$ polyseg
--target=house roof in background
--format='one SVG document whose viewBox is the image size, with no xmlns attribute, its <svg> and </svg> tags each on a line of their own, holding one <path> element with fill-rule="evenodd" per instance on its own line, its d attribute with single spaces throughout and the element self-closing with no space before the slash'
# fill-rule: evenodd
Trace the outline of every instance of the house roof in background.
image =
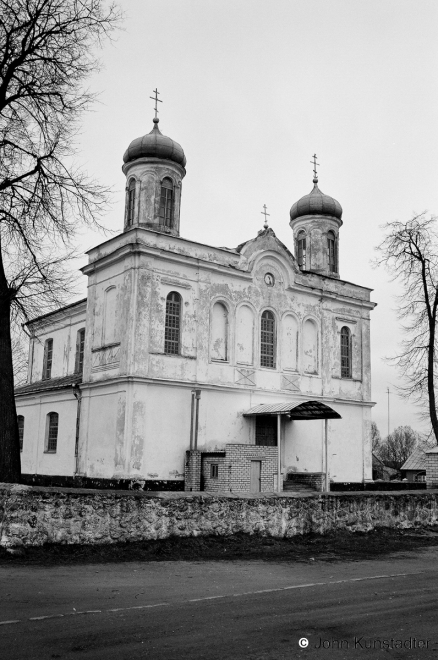
<svg viewBox="0 0 438 660">
<path fill-rule="evenodd" d="M 400 470 L 426 470 L 426 455 L 424 447 L 416 447 L 412 453 L 401 467 Z"/>
</svg>

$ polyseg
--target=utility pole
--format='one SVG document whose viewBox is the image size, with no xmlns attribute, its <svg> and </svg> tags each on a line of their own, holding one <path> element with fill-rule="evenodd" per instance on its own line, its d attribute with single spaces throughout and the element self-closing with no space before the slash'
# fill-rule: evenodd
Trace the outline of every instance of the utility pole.
<svg viewBox="0 0 438 660">
<path fill-rule="evenodd" d="M 388 386 L 387 388 L 387 393 L 388 401 L 387 405 L 388 411 L 387 415 L 388 421 L 388 436 L 389 438 L 390 430 L 390 391 Z"/>
</svg>

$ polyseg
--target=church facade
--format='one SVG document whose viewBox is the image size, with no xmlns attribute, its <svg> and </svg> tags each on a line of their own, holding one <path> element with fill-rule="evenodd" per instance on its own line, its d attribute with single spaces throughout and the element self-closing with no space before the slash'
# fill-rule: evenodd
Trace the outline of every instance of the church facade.
<svg viewBox="0 0 438 660">
<path fill-rule="evenodd" d="M 341 204 L 319 190 L 316 174 L 312 191 L 292 206 L 290 213 L 291 238 L 290 249 L 280 242 L 267 224 L 255 237 L 233 249 L 207 246 L 180 236 L 180 205 L 186 158 L 180 145 L 160 132 L 157 118 L 150 133 L 133 141 L 125 152 L 123 170 L 126 177 L 124 232 L 89 251 L 89 263 L 81 270 L 88 279 L 88 298 L 29 322 L 30 343 L 28 383 L 16 390 L 23 473 L 135 480 L 146 488 L 224 491 L 279 491 L 292 480 L 326 490 L 331 482 L 360 482 L 372 479 L 371 439 L 370 332 L 370 289 L 341 280 L 339 272 L 339 235 L 342 224 Z"/>
</svg>

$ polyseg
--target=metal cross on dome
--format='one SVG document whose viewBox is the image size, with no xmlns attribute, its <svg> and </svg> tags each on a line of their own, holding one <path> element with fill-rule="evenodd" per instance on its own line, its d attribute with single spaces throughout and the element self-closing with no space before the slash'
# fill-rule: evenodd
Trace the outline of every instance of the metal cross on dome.
<svg viewBox="0 0 438 660">
<path fill-rule="evenodd" d="M 267 229 L 268 227 L 267 216 L 269 216 L 271 215 L 267 213 L 267 208 L 265 204 L 264 203 L 263 208 L 264 210 L 260 213 L 263 214 L 265 216 L 264 229 Z"/>
<path fill-rule="evenodd" d="M 155 95 L 154 97 L 148 97 L 151 99 L 155 101 L 155 118 L 157 118 L 158 112 L 157 102 L 163 102 L 159 99 L 158 98 L 159 93 L 157 89 L 157 88 L 154 90 L 153 91 Z"/>
<path fill-rule="evenodd" d="M 309 161 L 313 164 L 314 168 L 313 170 L 314 174 L 314 178 L 317 179 L 318 177 L 316 167 L 320 165 L 316 161 L 317 157 L 315 153 L 312 158 L 312 161 Z"/>
</svg>

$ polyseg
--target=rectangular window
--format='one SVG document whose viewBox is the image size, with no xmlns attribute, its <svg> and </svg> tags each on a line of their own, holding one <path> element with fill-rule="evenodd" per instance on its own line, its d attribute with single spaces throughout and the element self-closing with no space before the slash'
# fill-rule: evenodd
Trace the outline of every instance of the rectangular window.
<svg viewBox="0 0 438 660">
<path fill-rule="evenodd" d="M 53 352 L 53 339 L 51 338 L 45 341 L 44 351 L 43 372 L 43 379 L 50 379 L 51 377 L 52 362 Z"/>
<path fill-rule="evenodd" d="M 213 463 L 211 464 L 210 465 L 210 478 L 218 479 L 218 470 L 219 466 L 217 463 Z"/>
<path fill-rule="evenodd" d="M 277 446 L 277 419 L 276 415 L 262 415 L 260 416 L 256 416 L 256 445 L 263 446 Z"/>
<path fill-rule="evenodd" d="M 75 373 L 82 374 L 83 370 L 84 354 L 85 328 L 80 329 L 77 333 L 76 348 Z"/>
<path fill-rule="evenodd" d="M 24 426 L 24 416 L 18 414 L 17 418 L 18 430 L 19 440 L 20 452 L 24 451 L 23 450 L 23 446 Z"/>
</svg>

